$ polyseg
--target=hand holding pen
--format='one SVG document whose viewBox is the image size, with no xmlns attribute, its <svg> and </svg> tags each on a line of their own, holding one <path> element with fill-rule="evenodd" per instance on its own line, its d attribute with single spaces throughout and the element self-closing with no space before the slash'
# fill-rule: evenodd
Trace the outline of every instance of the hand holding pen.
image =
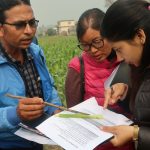
<svg viewBox="0 0 150 150">
<path fill-rule="evenodd" d="M 33 97 L 35 98 L 22 98 L 19 102 L 17 108 L 17 112 L 19 116 L 22 120 L 31 120 L 35 119 L 39 117 L 43 114 L 44 110 L 43 110 L 44 108 L 44 104 L 42 99 L 37 97 Z"/>
<path fill-rule="evenodd" d="M 24 119 L 29 120 L 30 120 L 40 117 L 42 115 L 44 106 L 49 106 L 54 107 L 59 109 L 55 111 L 57 113 L 61 111 L 62 110 L 68 111 L 73 113 L 77 113 L 86 115 L 90 115 L 89 114 L 75 110 L 72 110 L 72 109 L 61 106 L 55 105 L 55 104 L 43 101 L 43 99 L 37 97 L 31 98 L 24 97 L 22 96 L 18 96 L 7 93 L 6 95 L 5 93 L 5 96 L 15 99 L 22 99 L 19 102 L 18 108 L 17 109 L 18 115 L 19 115 L 21 119 L 26 120 Z"/>
</svg>

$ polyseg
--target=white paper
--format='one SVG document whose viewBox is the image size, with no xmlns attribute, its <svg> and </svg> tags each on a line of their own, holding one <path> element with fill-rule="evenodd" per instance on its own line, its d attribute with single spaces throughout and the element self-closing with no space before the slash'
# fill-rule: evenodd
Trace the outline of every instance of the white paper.
<svg viewBox="0 0 150 150">
<path fill-rule="evenodd" d="M 95 98 L 91 98 L 73 107 L 72 108 L 72 109 L 80 111 L 91 114 L 102 114 L 104 117 L 104 119 L 91 119 L 71 118 L 61 118 L 54 116 L 53 116 L 49 118 L 38 126 L 37 127 L 38 130 L 57 143 L 65 149 L 68 150 L 83 150 L 83 149 L 87 150 L 91 150 L 95 148 L 98 145 L 102 143 L 113 136 L 111 133 L 109 133 L 101 131 L 99 127 L 105 125 L 119 125 L 123 124 L 124 125 L 133 123 L 130 120 L 122 115 L 119 115 L 108 110 L 103 110 L 103 108 L 97 104 L 97 102 Z M 64 111 L 61 113 L 71 113 L 69 112 L 64 112 Z"/>
<path fill-rule="evenodd" d="M 48 138 L 37 134 L 31 131 L 27 130 L 23 128 L 18 129 L 15 133 L 16 135 L 26 139 L 30 141 L 31 141 L 41 144 L 53 145 L 57 145 L 55 142 Z"/>
<path fill-rule="evenodd" d="M 95 98 L 93 98 L 95 97 L 91 98 L 73 107 L 72 108 L 72 109 L 79 110 L 86 113 L 93 114 L 99 114 L 103 115 L 104 119 L 105 120 L 101 119 L 100 120 L 96 119 L 96 121 L 103 125 L 129 125 L 133 123 L 131 120 L 124 116 L 124 115 L 113 112 L 107 109 L 103 109 L 103 107 L 99 105 L 98 104 Z"/>
<path fill-rule="evenodd" d="M 104 84 L 104 88 L 107 89 L 105 88 L 110 88 L 110 86 L 117 72 L 120 65 L 118 65 L 113 71 L 111 74 L 107 79 Z"/>
</svg>

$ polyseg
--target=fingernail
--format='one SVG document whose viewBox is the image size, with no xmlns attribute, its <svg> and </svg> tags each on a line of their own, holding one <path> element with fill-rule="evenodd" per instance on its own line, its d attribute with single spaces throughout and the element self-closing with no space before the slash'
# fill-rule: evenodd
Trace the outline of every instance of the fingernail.
<svg viewBox="0 0 150 150">
<path fill-rule="evenodd" d="M 113 100 L 111 100 L 111 104 L 114 104 L 116 102 Z"/>
<path fill-rule="evenodd" d="M 103 130 L 103 128 L 104 127 L 100 126 L 100 129 Z"/>
</svg>

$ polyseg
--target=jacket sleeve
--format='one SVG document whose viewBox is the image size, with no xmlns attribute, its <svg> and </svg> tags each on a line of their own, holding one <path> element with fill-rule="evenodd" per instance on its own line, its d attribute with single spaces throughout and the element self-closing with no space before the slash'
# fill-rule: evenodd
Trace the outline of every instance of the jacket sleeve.
<svg viewBox="0 0 150 150">
<path fill-rule="evenodd" d="M 117 72 L 111 84 L 112 85 L 118 83 L 124 83 L 128 85 L 128 92 L 122 100 L 118 101 L 118 105 L 123 108 L 125 112 L 130 113 L 129 103 L 130 99 L 130 94 L 131 80 L 130 73 L 131 75 L 131 70 L 129 65 L 124 62 L 121 62 Z"/>
<path fill-rule="evenodd" d="M 146 150 L 150 148 L 150 128 L 149 127 L 145 127 L 141 126 L 139 132 L 138 142 L 138 146 L 137 150 Z"/>
<path fill-rule="evenodd" d="M 129 86 L 131 86 L 131 76 L 130 78 L 131 74 L 131 70 L 129 65 L 124 62 L 121 62 L 117 71 L 111 83 L 111 85 L 115 84 L 116 83 L 124 83 L 128 85 Z"/>
<path fill-rule="evenodd" d="M 65 86 L 65 92 L 67 107 L 71 107 L 79 103 L 80 103 L 80 96 L 81 98 L 80 89 L 80 75 L 76 70 L 72 68 L 68 68 L 68 72 L 66 77 Z"/>
<path fill-rule="evenodd" d="M 0 108 L 0 115 L 1 113 L 0 122 L 0 131 L 5 131 L 11 129 L 13 129 L 19 124 L 20 120 L 17 114 L 16 110 L 16 106 L 8 106 L 10 107 L 6 107 Z"/>
<path fill-rule="evenodd" d="M 150 114 L 149 116 L 150 112 L 150 71 L 145 71 L 146 75 L 144 76 L 144 80 L 140 86 L 138 92 L 136 96 L 135 103 L 135 108 L 134 112 L 135 120 L 140 127 L 138 141 L 138 150 L 148 150 L 150 147 Z"/>
<path fill-rule="evenodd" d="M 20 119 L 17 113 L 17 110 L 18 100 L 14 100 L 13 98 L 8 97 L 4 94 L 9 93 L 16 95 L 18 95 L 16 88 L 21 81 L 19 79 L 21 78 L 16 78 L 16 79 L 10 74 L 13 74 L 7 67 L 3 69 L 2 65 L 1 67 L 0 65 L 0 77 L 1 81 L 0 82 L 0 132 L 7 132 L 11 130 L 16 128 L 20 122 Z M 18 90 L 21 90 L 22 86 L 19 86 Z M 2 135 L 1 133 L 0 136 Z"/>
</svg>

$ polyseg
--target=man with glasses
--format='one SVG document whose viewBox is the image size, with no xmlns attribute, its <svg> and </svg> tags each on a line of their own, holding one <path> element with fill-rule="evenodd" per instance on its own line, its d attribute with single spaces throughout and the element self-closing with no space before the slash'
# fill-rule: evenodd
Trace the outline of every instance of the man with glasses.
<svg viewBox="0 0 150 150">
<path fill-rule="evenodd" d="M 45 63 L 45 58 L 42 51 L 38 45 L 31 43 L 36 31 L 37 26 L 39 21 L 35 19 L 29 0 L 0 0 L 0 115 L 1 113 L 0 122 L 0 150 L 42 150 L 42 145 L 37 144 L 33 142 L 26 140 L 15 135 L 14 132 L 19 128 L 18 124 L 23 121 L 31 121 L 40 117 L 44 112 L 51 115 L 57 112 L 56 108 L 52 107 L 45 107 L 43 101 L 43 100 L 57 105 L 61 105 L 61 103 L 54 85 L 53 79 L 49 73 Z M 16 100 L 6 96 L 11 93 L 13 95 L 27 97 L 22 99 Z"/>
</svg>

